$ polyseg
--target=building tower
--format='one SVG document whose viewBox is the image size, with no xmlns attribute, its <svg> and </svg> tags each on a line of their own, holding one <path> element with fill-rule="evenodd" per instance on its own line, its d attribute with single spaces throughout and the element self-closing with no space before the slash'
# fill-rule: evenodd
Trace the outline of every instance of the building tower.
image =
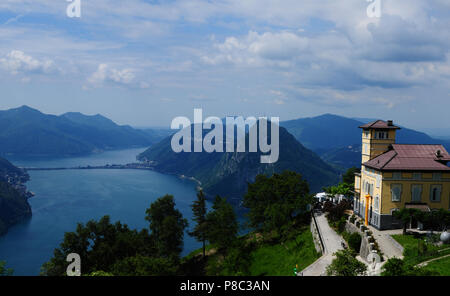
<svg viewBox="0 0 450 296">
<path fill-rule="evenodd" d="M 389 150 L 390 145 L 395 144 L 396 135 L 396 131 L 401 128 L 394 125 L 392 120 L 386 121 L 378 120 L 361 126 L 359 127 L 363 130 L 362 135 L 362 164 L 385 152 Z"/>
</svg>

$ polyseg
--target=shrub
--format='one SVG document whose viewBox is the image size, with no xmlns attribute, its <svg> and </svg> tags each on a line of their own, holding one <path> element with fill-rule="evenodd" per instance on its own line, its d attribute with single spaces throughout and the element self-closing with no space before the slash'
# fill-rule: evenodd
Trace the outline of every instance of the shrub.
<svg viewBox="0 0 450 296">
<path fill-rule="evenodd" d="M 354 258 L 352 252 L 345 250 L 341 250 L 335 253 L 336 257 L 332 262 L 326 269 L 327 275 L 332 276 L 351 276 L 364 275 L 367 270 L 367 266 L 363 263 Z"/>
<path fill-rule="evenodd" d="M 356 216 L 354 215 L 353 214 L 350 218 L 350 223 L 354 224 L 356 219 Z"/>
<path fill-rule="evenodd" d="M 343 216 L 340 221 L 339 221 L 337 225 L 338 231 L 340 233 L 344 232 L 345 230 L 346 223 L 347 223 L 345 218 Z"/>
<path fill-rule="evenodd" d="M 360 234 L 359 234 L 355 232 L 355 233 L 350 234 L 349 238 L 348 239 L 348 244 L 350 248 L 356 252 L 359 252 L 361 244 L 362 239 Z"/>
</svg>

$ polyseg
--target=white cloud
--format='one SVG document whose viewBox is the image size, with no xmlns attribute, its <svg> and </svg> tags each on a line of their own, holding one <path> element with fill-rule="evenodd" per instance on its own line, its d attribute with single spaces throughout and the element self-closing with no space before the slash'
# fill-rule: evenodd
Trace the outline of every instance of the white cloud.
<svg viewBox="0 0 450 296">
<path fill-rule="evenodd" d="M 21 74 L 46 74 L 50 73 L 55 70 L 54 63 L 53 61 L 48 59 L 42 60 L 37 59 L 30 56 L 19 50 L 13 50 L 4 57 L 5 58 L 0 58 L 0 66 L 7 71 L 14 75 Z"/>
<path fill-rule="evenodd" d="M 92 86 L 99 87 L 104 85 L 104 83 L 111 83 L 121 85 L 130 85 L 134 82 L 135 76 L 133 69 L 124 69 L 120 70 L 118 69 L 112 68 L 106 64 L 99 64 L 97 71 L 92 74 L 88 79 L 88 81 Z"/>
</svg>

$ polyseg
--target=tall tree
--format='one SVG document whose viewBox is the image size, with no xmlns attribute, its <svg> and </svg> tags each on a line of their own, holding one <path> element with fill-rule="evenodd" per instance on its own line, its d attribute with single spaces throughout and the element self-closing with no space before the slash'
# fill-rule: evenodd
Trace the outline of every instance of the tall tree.
<svg viewBox="0 0 450 296">
<path fill-rule="evenodd" d="M 361 171 L 361 169 L 360 168 L 352 167 L 353 168 L 349 168 L 343 176 L 343 181 L 341 182 L 348 184 L 354 185 L 355 179 L 355 173 L 360 173 Z"/>
<path fill-rule="evenodd" d="M 183 218 L 181 212 L 175 208 L 175 203 L 173 195 L 165 195 L 151 204 L 150 208 L 145 211 L 147 215 L 145 219 L 150 222 L 151 235 L 154 240 L 159 255 L 168 258 L 178 258 L 183 248 L 183 243 L 184 231 L 188 224 L 187 220 Z"/>
<path fill-rule="evenodd" d="M 420 211 L 416 209 L 408 208 L 403 208 L 399 210 L 394 212 L 393 211 L 393 216 L 398 219 L 402 221 L 403 227 L 403 234 L 405 235 L 407 230 L 407 226 L 409 222 L 410 223 L 414 217 L 420 217 Z"/>
<path fill-rule="evenodd" d="M 236 239 L 239 227 L 236 215 L 233 208 L 226 200 L 226 199 L 219 196 L 218 195 L 215 199 L 212 209 L 214 209 L 208 213 L 206 217 L 207 229 L 207 238 L 212 244 L 216 244 L 220 250 L 231 245 Z"/>
<path fill-rule="evenodd" d="M 289 171 L 285 171 L 281 174 L 274 174 L 270 177 L 263 175 L 257 175 L 254 183 L 248 185 L 248 192 L 244 197 L 243 206 L 249 209 L 248 217 L 250 226 L 259 230 L 270 231 L 275 230 L 279 230 L 293 221 L 295 216 L 306 216 L 308 207 L 312 202 L 312 197 L 309 193 L 309 188 L 308 183 L 304 180 L 300 174 Z"/>
<path fill-rule="evenodd" d="M 201 189 L 197 194 L 197 200 L 194 201 L 191 207 L 193 212 L 193 219 L 196 223 L 193 231 L 189 233 L 189 234 L 197 239 L 197 241 L 202 242 L 203 258 L 205 257 L 206 249 L 206 239 L 207 227 L 206 214 L 207 216 L 206 200 L 205 195 Z"/>
<path fill-rule="evenodd" d="M 76 253 L 80 255 L 82 262 L 81 270 L 82 274 L 87 274 L 98 271 L 103 271 L 107 272 L 111 271 L 112 267 L 116 262 L 128 257 L 132 257 L 140 254 L 143 256 L 154 256 L 156 250 L 147 229 L 142 230 L 139 232 L 135 230 L 130 230 L 126 224 L 117 223 L 111 225 L 109 216 L 105 216 L 98 221 L 91 220 L 84 225 L 79 223 L 75 232 L 69 232 L 65 233 L 63 241 L 59 248 L 55 249 L 53 257 L 42 266 L 42 275 L 55 276 L 61 276 L 65 275 L 68 264 L 66 260 L 67 256 L 71 253 Z"/>
</svg>

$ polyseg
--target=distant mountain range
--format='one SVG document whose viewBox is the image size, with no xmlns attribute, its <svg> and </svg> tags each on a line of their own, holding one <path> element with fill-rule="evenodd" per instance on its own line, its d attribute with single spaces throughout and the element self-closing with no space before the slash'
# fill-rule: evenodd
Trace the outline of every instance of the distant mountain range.
<svg viewBox="0 0 450 296">
<path fill-rule="evenodd" d="M 26 106 L 14 109 L 0 111 L 0 155 L 33 155 L 68 156 L 86 154 L 98 151 L 148 146 L 159 141 L 167 135 L 168 131 L 142 130 L 135 129 L 129 126 L 119 126 L 112 121 L 100 115 L 89 116 L 78 113 L 66 113 L 59 116 L 44 114 L 39 111 Z"/>
<path fill-rule="evenodd" d="M 6 160 L 7 159 L 0 158 L 0 235 L 6 233 L 9 227 L 31 216 L 31 208 L 27 200 L 26 189 L 23 184 L 29 179 L 28 175 L 22 170 L 16 167 Z"/>
<path fill-rule="evenodd" d="M 361 135 L 362 131 L 358 127 L 363 124 L 370 122 L 372 120 L 362 121 L 331 114 L 325 114 L 320 116 L 309 118 L 304 118 L 282 122 L 279 124 L 288 130 L 294 137 L 308 148 L 320 155 L 323 159 L 341 168 L 348 168 L 354 166 L 360 167 L 361 161 Z M 397 133 L 396 143 L 411 144 L 443 144 L 448 150 L 450 147 L 450 141 L 433 138 L 424 133 L 403 127 Z"/>
<path fill-rule="evenodd" d="M 338 172 L 325 162 L 313 152 L 302 145 L 285 129 L 281 127 L 279 132 L 280 152 L 278 162 L 271 164 L 260 164 L 260 152 L 252 153 L 248 152 L 221 153 L 217 152 L 211 153 L 202 152 L 194 153 L 174 153 L 171 148 L 171 137 L 168 137 L 139 155 L 138 160 L 152 162 L 156 170 L 161 172 L 192 177 L 201 182 L 201 186 L 209 196 L 220 195 L 225 196 L 233 200 L 240 200 L 246 191 L 248 182 L 253 182 L 257 174 L 267 174 L 280 173 L 285 170 L 290 170 L 300 173 L 308 181 L 312 192 L 320 191 L 323 186 L 327 186 L 337 183 L 339 179 Z M 245 141 L 248 143 L 248 133 Z M 269 135 L 269 144 L 271 140 Z"/>
</svg>

